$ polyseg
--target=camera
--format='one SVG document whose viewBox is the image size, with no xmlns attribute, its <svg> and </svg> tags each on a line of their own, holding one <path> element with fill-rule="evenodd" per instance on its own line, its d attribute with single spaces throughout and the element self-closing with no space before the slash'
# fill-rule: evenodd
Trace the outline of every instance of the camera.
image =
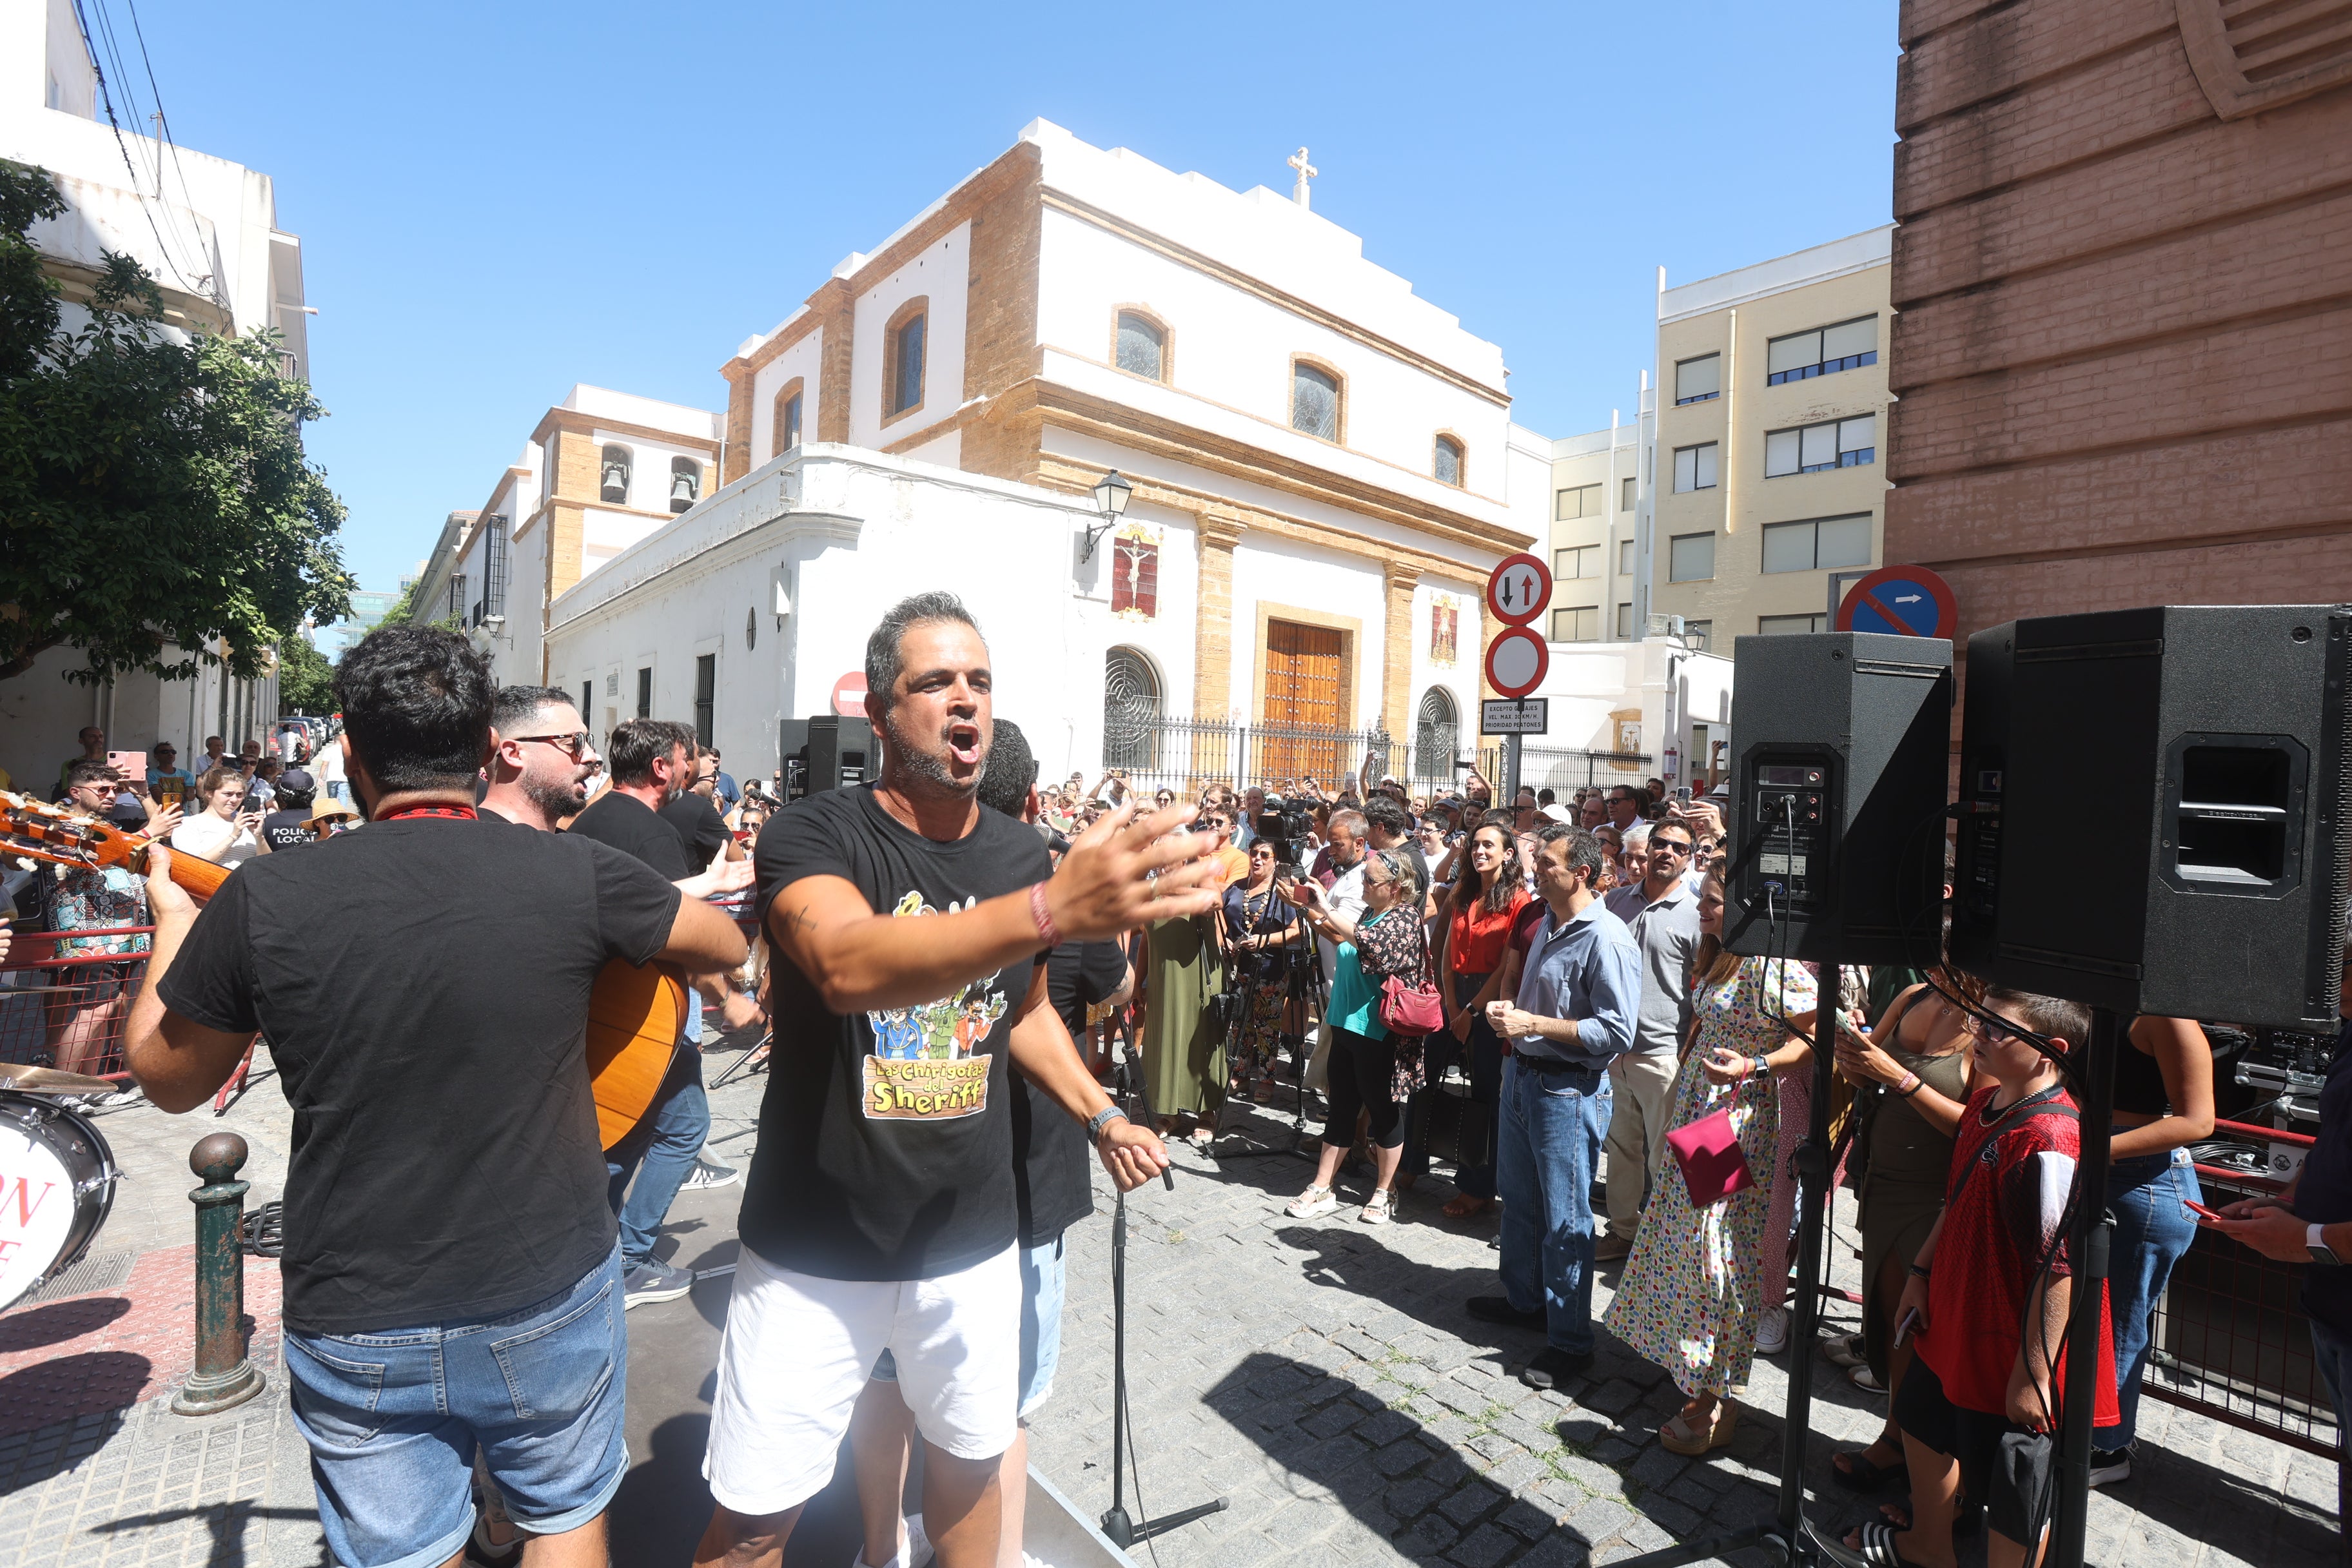
<svg viewBox="0 0 2352 1568">
<path fill-rule="evenodd" d="M 1296 869 L 1304 864 L 1304 853 L 1313 823 L 1306 801 L 1270 795 L 1265 799 L 1265 809 L 1255 816 L 1252 825 L 1254 835 L 1273 846 L 1277 865 Z"/>
</svg>

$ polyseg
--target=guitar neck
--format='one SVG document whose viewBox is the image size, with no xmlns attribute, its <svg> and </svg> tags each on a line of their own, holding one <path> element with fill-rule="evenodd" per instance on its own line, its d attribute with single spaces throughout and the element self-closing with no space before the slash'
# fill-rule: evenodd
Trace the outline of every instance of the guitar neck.
<svg viewBox="0 0 2352 1568">
<path fill-rule="evenodd" d="M 230 875 L 230 869 L 188 853 L 175 852 L 170 856 L 170 879 L 200 903 L 208 901 Z"/>
</svg>

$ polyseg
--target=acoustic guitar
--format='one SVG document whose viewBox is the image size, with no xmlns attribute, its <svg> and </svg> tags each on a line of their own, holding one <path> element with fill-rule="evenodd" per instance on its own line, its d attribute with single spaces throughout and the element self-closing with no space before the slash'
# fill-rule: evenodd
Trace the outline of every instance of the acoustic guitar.
<svg viewBox="0 0 2352 1568">
<path fill-rule="evenodd" d="M 652 1106 L 687 1020 L 688 1002 L 682 983 L 658 965 L 635 966 L 615 958 L 600 970 L 592 993 L 587 1036 L 587 1058 L 603 1147 L 610 1149 L 640 1121 Z M 0 856 L 16 855 L 85 869 L 117 865 L 143 877 L 153 841 L 90 816 L 0 789 Z M 188 852 L 169 855 L 170 879 L 200 903 L 210 900 L 232 872 Z"/>
</svg>

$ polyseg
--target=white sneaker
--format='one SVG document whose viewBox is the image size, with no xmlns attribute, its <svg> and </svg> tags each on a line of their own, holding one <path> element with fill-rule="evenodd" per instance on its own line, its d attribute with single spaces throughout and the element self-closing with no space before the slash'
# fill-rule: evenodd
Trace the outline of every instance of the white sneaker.
<svg viewBox="0 0 2352 1568">
<path fill-rule="evenodd" d="M 921 1513 L 918 1512 L 905 1517 L 902 1533 L 903 1544 L 900 1552 L 879 1568 L 919 1568 L 931 1557 L 931 1546 L 924 1531 Z M 853 1556 L 851 1568 L 874 1568 L 865 1561 L 862 1546 Z"/>
<path fill-rule="evenodd" d="M 698 1157 L 695 1166 L 683 1185 L 683 1190 L 693 1191 L 715 1189 L 731 1185 L 741 1180 L 740 1169 L 727 1166 Z"/>
<path fill-rule="evenodd" d="M 1763 1315 L 1758 1325 L 1755 1347 L 1757 1353 L 1775 1356 L 1787 1349 L 1791 1318 L 1786 1306 L 1770 1309 Z"/>
<path fill-rule="evenodd" d="M 1305 1219 L 1318 1217 L 1336 1212 L 1340 1205 L 1335 1194 L 1328 1187 L 1310 1187 L 1285 1207 L 1285 1213 L 1291 1217 Z"/>
</svg>

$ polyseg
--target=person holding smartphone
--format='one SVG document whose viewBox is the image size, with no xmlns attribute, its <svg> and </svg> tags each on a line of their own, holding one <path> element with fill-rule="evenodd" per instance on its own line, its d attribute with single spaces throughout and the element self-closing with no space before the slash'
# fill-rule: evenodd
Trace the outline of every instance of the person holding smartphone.
<svg viewBox="0 0 2352 1568">
<path fill-rule="evenodd" d="M 208 770 L 196 783 L 198 810 L 183 820 L 170 836 L 171 847 L 232 868 L 263 852 L 258 836 L 263 816 L 244 809 L 247 785 L 245 775 L 224 764 Z"/>
</svg>

